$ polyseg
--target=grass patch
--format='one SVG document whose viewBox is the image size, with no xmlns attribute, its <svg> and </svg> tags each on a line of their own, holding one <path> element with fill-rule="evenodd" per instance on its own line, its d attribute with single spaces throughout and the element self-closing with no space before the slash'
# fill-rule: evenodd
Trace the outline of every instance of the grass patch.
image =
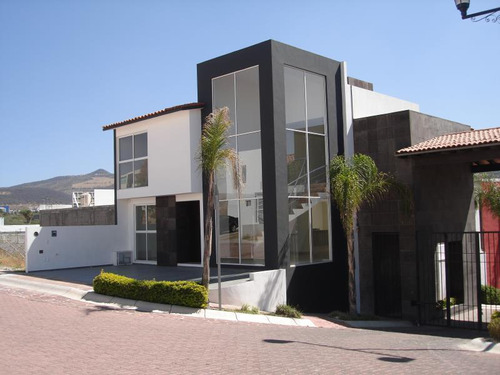
<svg viewBox="0 0 500 375">
<path fill-rule="evenodd" d="M 0 268 L 20 269 L 24 269 L 25 267 L 25 260 L 22 254 L 12 254 L 0 248 Z"/>
<path fill-rule="evenodd" d="M 345 312 L 338 311 L 334 311 L 328 314 L 331 318 L 348 321 L 370 321 L 379 320 L 379 317 L 378 317 L 374 315 L 352 314 Z"/>
<path fill-rule="evenodd" d="M 301 312 L 296 308 L 285 304 L 281 304 L 276 307 L 275 315 L 280 316 L 282 316 L 292 318 L 301 318 L 302 316 Z"/>
</svg>

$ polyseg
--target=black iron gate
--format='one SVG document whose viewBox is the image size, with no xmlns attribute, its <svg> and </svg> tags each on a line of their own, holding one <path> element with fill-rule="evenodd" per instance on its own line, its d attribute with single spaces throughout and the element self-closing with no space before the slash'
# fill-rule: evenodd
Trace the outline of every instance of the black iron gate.
<svg viewBox="0 0 500 375">
<path fill-rule="evenodd" d="M 417 268 L 419 288 L 419 319 L 422 324 L 481 329 L 486 329 L 493 311 L 500 310 L 500 232 L 462 232 L 460 233 L 419 233 L 418 238 Z"/>
</svg>

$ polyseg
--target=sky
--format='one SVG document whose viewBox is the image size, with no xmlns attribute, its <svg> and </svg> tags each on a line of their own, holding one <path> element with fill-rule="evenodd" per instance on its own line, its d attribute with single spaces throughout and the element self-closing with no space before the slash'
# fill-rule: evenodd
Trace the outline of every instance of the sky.
<svg viewBox="0 0 500 375">
<path fill-rule="evenodd" d="M 63 175 L 86 174 L 100 168 L 113 172 L 113 143 L 111 131 L 103 132 L 102 126 L 176 105 L 197 101 L 196 64 L 266 40 L 272 39 L 346 63 L 348 75 L 373 83 L 375 91 L 419 104 L 421 112 L 470 125 L 476 129 L 500 126 L 500 23 L 463 21 L 452 0 L 422 0 L 418 1 L 384 0 L 379 1 L 357 0 L 256 0 L 250 1 L 198 0 L 0 0 L 0 186 L 7 187 Z M 500 0 L 471 0 L 470 13 L 500 6 Z"/>
</svg>

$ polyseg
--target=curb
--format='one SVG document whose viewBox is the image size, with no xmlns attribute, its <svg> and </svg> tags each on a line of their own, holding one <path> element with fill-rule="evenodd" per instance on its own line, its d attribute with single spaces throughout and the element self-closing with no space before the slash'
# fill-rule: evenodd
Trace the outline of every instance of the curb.
<svg viewBox="0 0 500 375">
<path fill-rule="evenodd" d="M 200 309 L 182 306 L 161 304 L 109 296 L 96 293 L 90 288 L 86 290 L 76 288 L 69 286 L 52 283 L 29 280 L 23 276 L 8 274 L 0 274 L 0 285 L 9 287 L 25 289 L 52 295 L 56 295 L 74 300 L 110 307 L 116 309 L 134 310 L 143 312 L 162 313 L 210 319 L 222 320 L 238 322 L 270 324 L 303 327 L 316 327 L 314 323 L 308 319 L 298 319 L 274 316 L 270 315 L 248 314 L 235 312 L 206 309 Z"/>
</svg>

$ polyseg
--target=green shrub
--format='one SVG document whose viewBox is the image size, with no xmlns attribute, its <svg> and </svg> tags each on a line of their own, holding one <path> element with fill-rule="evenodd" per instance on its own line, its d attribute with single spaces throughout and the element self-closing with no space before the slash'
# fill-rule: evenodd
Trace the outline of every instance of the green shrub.
<svg viewBox="0 0 500 375">
<path fill-rule="evenodd" d="M 492 321 L 488 324 L 488 330 L 490 335 L 495 341 L 500 342 L 500 315 L 496 315 L 498 316 L 494 319 L 492 315 Z M 495 313 L 499 313 L 498 311 Z"/>
<path fill-rule="evenodd" d="M 281 316 L 293 318 L 301 318 L 302 316 L 300 311 L 294 307 L 287 305 L 283 304 L 276 306 L 276 310 L 275 314 Z"/>
<path fill-rule="evenodd" d="M 443 300 L 438 300 L 436 303 L 436 309 L 441 310 L 446 310 L 447 306 L 446 301 L 446 299 L 441 299 Z M 450 297 L 450 307 L 456 305 L 457 303 L 457 299 L 454 297 Z"/>
<path fill-rule="evenodd" d="M 138 280 L 111 273 L 101 272 L 101 274 L 95 277 L 93 281 L 93 286 L 96 293 L 112 296 L 156 303 L 170 304 L 184 306 L 199 308 L 203 308 L 207 306 L 208 300 L 208 291 L 201 285 L 191 281 L 164 281 Z"/>
<path fill-rule="evenodd" d="M 250 314 L 259 314 L 260 311 L 259 310 L 257 307 L 249 305 L 250 304 L 243 304 L 239 310 L 237 311 L 240 312 Z"/>
<path fill-rule="evenodd" d="M 498 289 L 492 286 L 488 285 L 481 285 L 481 299 L 482 303 L 486 304 L 495 305 L 500 305 L 500 289 Z"/>
<path fill-rule="evenodd" d="M 494 311 L 491 316 L 492 321 L 494 319 L 500 319 L 500 310 L 496 310 L 498 311 Z"/>
</svg>

